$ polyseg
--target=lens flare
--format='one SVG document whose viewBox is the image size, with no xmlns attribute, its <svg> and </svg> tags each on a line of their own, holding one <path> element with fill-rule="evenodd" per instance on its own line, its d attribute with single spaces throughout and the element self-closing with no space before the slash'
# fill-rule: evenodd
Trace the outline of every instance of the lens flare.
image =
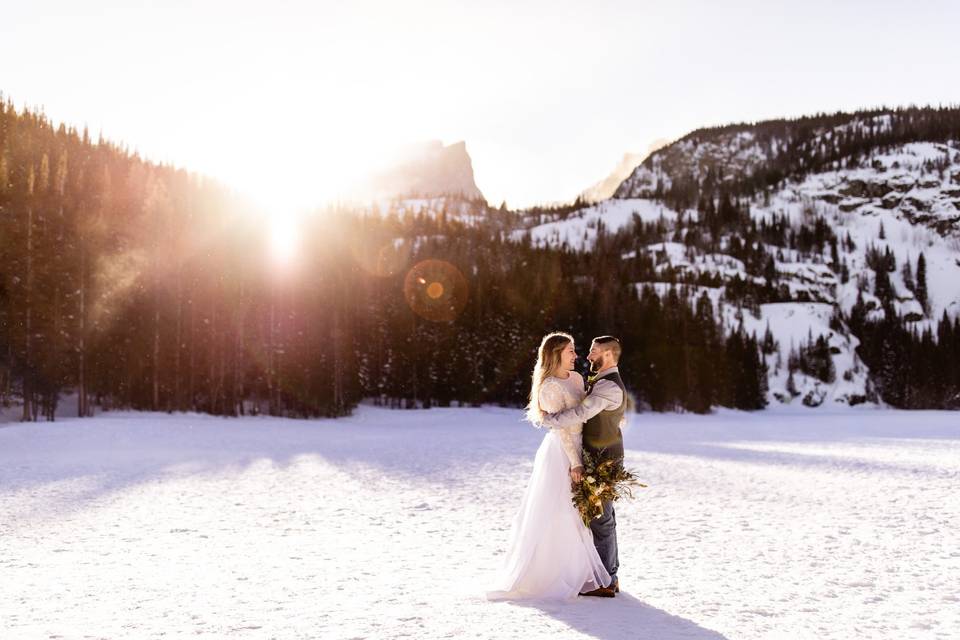
<svg viewBox="0 0 960 640">
<path fill-rule="evenodd" d="M 430 259 L 418 263 L 407 273 L 404 284 L 404 293 L 408 304 L 415 313 L 428 320 L 435 322 L 449 322 L 455 320 L 464 309 L 469 295 L 468 284 L 464 276 L 454 265 L 442 260 Z"/>
</svg>

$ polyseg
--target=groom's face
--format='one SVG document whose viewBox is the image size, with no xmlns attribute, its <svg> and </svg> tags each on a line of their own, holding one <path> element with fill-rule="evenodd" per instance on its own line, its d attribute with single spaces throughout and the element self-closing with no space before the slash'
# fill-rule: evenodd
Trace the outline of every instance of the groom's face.
<svg viewBox="0 0 960 640">
<path fill-rule="evenodd" d="M 597 365 L 601 364 L 598 362 L 601 358 L 600 349 L 598 349 L 596 344 L 590 344 L 590 353 L 587 354 L 587 360 L 590 364 L 590 370 L 595 373 L 600 370 Z"/>
<path fill-rule="evenodd" d="M 590 351 L 587 356 L 587 359 L 590 363 L 591 367 L 591 371 L 595 372 L 602 371 L 605 360 L 604 356 L 609 351 L 592 342 Z"/>
</svg>

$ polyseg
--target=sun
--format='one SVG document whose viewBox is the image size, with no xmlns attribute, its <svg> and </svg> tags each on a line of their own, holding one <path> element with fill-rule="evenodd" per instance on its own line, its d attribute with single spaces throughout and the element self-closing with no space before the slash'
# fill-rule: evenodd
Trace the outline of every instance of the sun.
<svg viewBox="0 0 960 640">
<path fill-rule="evenodd" d="M 308 198 L 294 192 L 281 180 L 269 180 L 264 177 L 253 183 L 258 189 L 251 189 L 249 185 L 245 185 L 242 192 L 250 202 L 259 227 L 263 232 L 270 266 L 287 271 L 300 259 L 303 227 L 311 211 L 315 208 Z"/>
<path fill-rule="evenodd" d="M 283 213 L 270 216 L 268 224 L 270 237 L 269 246 L 271 262 L 282 267 L 288 266 L 296 261 L 299 251 L 298 231 L 300 224 L 298 217 L 292 213 Z"/>
</svg>

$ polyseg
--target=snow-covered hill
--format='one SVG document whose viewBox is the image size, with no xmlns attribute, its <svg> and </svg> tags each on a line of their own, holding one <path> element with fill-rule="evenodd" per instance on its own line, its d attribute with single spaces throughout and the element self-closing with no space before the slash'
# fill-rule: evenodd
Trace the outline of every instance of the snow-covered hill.
<svg viewBox="0 0 960 640">
<path fill-rule="evenodd" d="M 562 220 L 540 224 L 528 229 L 518 229 L 513 232 L 513 239 L 522 240 L 527 234 L 535 245 L 564 246 L 578 250 L 590 250 L 601 227 L 608 233 L 616 232 L 634 223 L 636 218 L 646 222 L 655 222 L 661 218 L 672 221 L 676 219 L 677 212 L 651 199 L 630 199 L 626 200 L 610 199 L 579 210 Z"/>
<path fill-rule="evenodd" d="M 883 250 L 889 248 L 899 265 L 909 263 L 915 266 L 919 253 L 924 252 L 927 268 L 928 308 L 925 314 L 913 292 L 904 283 L 901 271 L 891 273 L 895 291 L 895 307 L 901 315 L 916 314 L 918 323 L 939 319 L 945 310 L 952 317 L 960 313 L 960 143 L 953 146 L 916 142 L 873 157 L 869 167 L 858 167 L 813 174 L 798 183 L 789 184 L 770 195 L 768 203 L 759 202 L 752 209 L 753 217 L 761 218 L 784 213 L 797 223 L 813 213 L 825 216 L 838 236 L 851 238 L 856 246 L 851 252 L 841 248 L 841 257 L 846 260 L 853 277 L 850 284 L 838 288 L 836 300 L 848 312 L 860 293 L 882 313 L 876 298 L 869 292 L 873 283 L 866 265 L 865 252 L 870 245 Z M 933 159 L 945 160 L 948 156 L 950 161 L 945 170 L 929 173 L 924 170 L 924 163 Z"/>
<path fill-rule="evenodd" d="M 660 292 L 677 285 L 693 300 L 706 292 L 730 331 L 739 326 L 762 337 L 769 325 L 776 347 L 766 355 L 769 372 L 769 401 L 776 403 L 802 402 L 810 406 L 878 401 L 869 371 L 855 351 L 860 341 L 839 318 L 860 307 L 872 321 L 885 315 L 874 263 L 881 259 L 889 262 L 890 308 L 916 331 L 935 330 L 939 319 L 960 315 L 960 140 L 916 140 L 892 144 L 881 137 L 903 135 L 903 124 L 891 114 L 832 116 L 808 122 L 742 125 L 696 132 L 653 154 L 618 187 L 615 197 L 553 220 L 540 221 L 514 233 L 536 244 L 591 250 L 599 233 L 637 235 L 640 224 L 657 222 L 662 230 L 659 240 L 624 252 L 623 260 L 653 260 L 655 274 L 636 285 L 650 284 Z M 791 352 L 822 337 L 829 346 L 835 377 L 828 381 L 796 371 L 790 377 L 787 364 Z M 721 193 L 732 194 L 739 218 L 718 227 L 709 219 Z M 730 296 L 730 287 L 767 290 L 771 302 L 743 307 L 742 297 Z M 925 290 L 916 279 L 921 253 L 925 264 Z M 743 255 L 760 256 L 749 265 Z M 701 194 L 699 202 L 688 194 Z"/>
<path fill-rule="evenodd" d="M 701 180 L 718 167 L 724 167 L 728 170 L 750 173 L 765 165 L 771 157 L 777 155 L 778 141 L 774 139 L 763 143 L 758 141 L 755 133 L 748 130 L 725 132 L 705 139 L 687 137 L 654 153 L 625 180 L 618 187 L 613 197 L 618 198 L 641 197 L 655 197 L 669 190 L 678 177 L 692 177 L 697 180 Z"/>
</svg>

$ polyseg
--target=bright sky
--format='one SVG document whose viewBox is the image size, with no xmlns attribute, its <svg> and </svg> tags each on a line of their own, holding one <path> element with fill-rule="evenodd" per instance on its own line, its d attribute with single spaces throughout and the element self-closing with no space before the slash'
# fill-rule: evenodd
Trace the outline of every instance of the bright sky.
<svg viewBox="0 0 960 640">
<path fill-rule="evenodd" d="M 334 197 L 364 170 L 381 165 L 397 147 L 421 140 L 466 141 L 480 189 L 495 204 L 505 199 L 511 207 L 569 199 L 610 172 L 625 151 L 643 151 L 655 138 L 675 138 L 700 126 L 868 106 L 960 102 L 955 63 L 960 59 L 960 3 L 819 0 L 726 2 L 569 0 L 502 1 L 302 0 L 157 0 L 33 0 L 4 7 L 0 29 L 0 90 L 19 106 L 42 107 L 53 120 L 90 128 L 147 156 L 221 178 L 276 206 L 308 205 Z"/>
</svg>

